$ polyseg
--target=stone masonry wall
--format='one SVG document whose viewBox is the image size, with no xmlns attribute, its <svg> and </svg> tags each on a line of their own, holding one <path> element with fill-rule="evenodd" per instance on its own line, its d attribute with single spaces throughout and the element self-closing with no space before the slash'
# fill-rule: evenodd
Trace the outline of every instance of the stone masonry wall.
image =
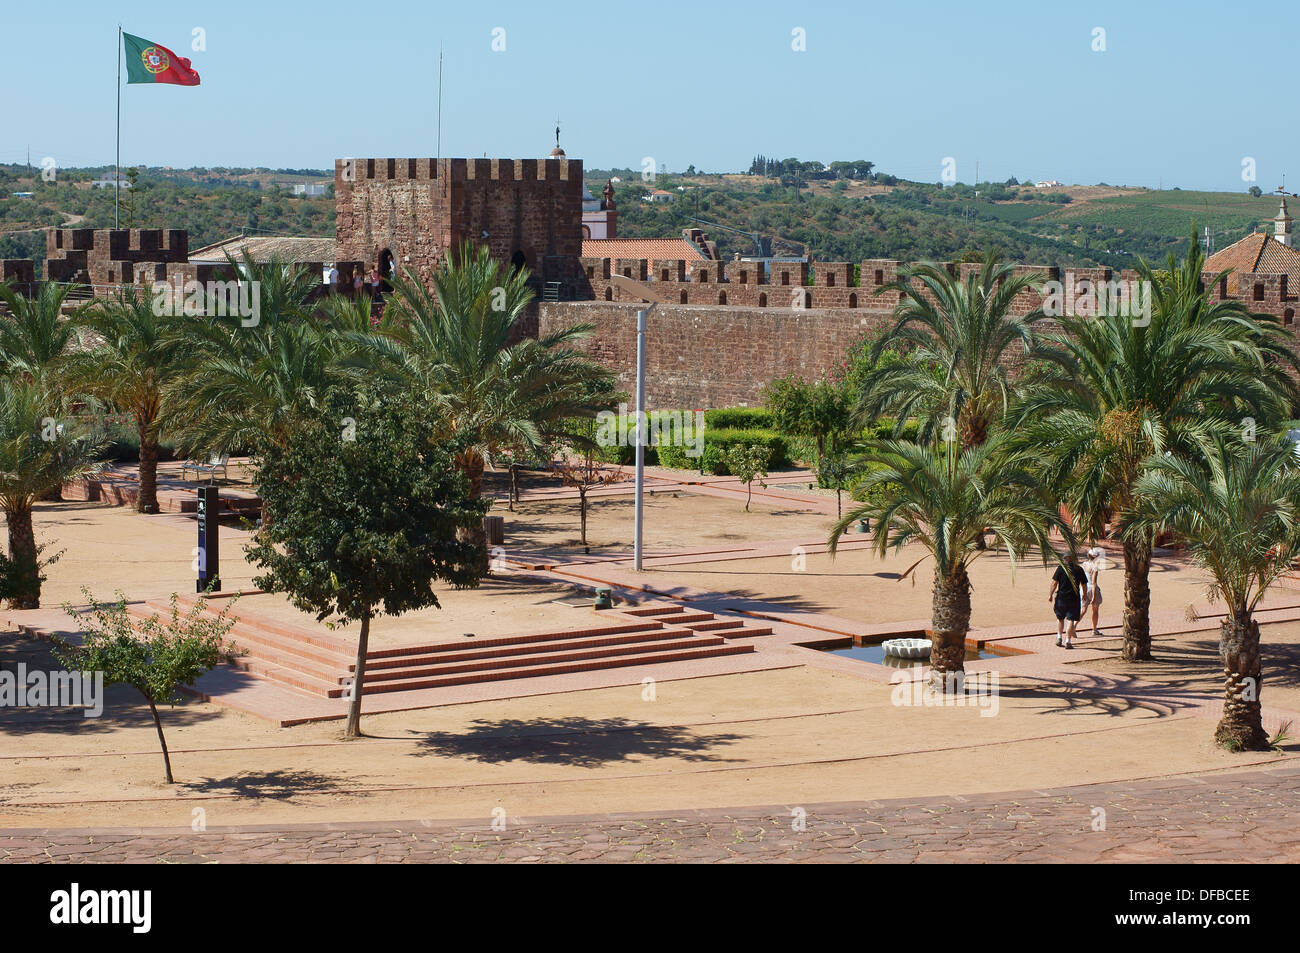
<svg viewBox="0 0 1300 953">
<path fill-rule="evenodd" d="M 769 274 L 761 262 L 694 262 L 688 275 L 685 260 L 619 260 L 582 258 L 580 284 L 582 301 L 539 304 L 538 331 L 542 336 L 573 323 L 592 323 L 596 330 L 584 347 L 619 375 L 619 387 L 631 395 L 635 389 L 635 299 L 612 285 L 609 275 L 618 274 L 648 283 L 677 304 L 656 306 L 647 324 L 647 402 L 650 407 L 687 409 L 759 404 L 765 384 L 791 372 L 812 380 L 832 374 L 843 362 L 848 347 L 868 331 L 891 323 L 898 292 L 877 293 L 896 278 L 901 261 L 884 259 L 862 261 L 856 270 L 851 262 L 820 262 L 810 267 L 803 263 L 774 263 Z M 1209 289 L 1212 299 L 1239 298 L 1251 311 L 1274 314 L 1293 326 L 1297 299 L 1283 275 L 1239 275 L 1240 294 L 1230 293 L 1226 282 L 1213 282 Z M 1077 290 L 1085 279 L 1094 283 L 1137 279 L 1136 272 L 1096 268 L 1059 269 L 1016 265 L 1016 273 L 1035 273 Z M 1041 294 L 1026 292 L 1019 295 L 1012 312 L 1025 314 L 1044 305 Z M 979 265 L 952 263 L 948 270 L 964 276 Z"/>
<path fill-rule="evenodd" d="M 574 280 L 582 241 L 582 161 L 561 159 L 386 159 L 337 159 L 335 172 L 337 256 L 377 265 L 384 250 L 391 251 L 399 269 L 409 268 L 424 277 L 464 240 L 487 245 L 496 259 L 510 263 L 519 252 L 530 271 L 543 280 Z"/>
</svg>

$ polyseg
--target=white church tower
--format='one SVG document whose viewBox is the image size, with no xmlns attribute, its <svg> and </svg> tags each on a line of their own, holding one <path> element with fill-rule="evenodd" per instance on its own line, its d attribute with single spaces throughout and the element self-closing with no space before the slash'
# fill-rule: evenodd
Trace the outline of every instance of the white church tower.
<svg viewBox="0 0 1300 953">
<path fill-rule="evenodd" d="M 1288 247 L 1292 246 L 1292 218 L 1289 214 L 1285 197 L 1282 197 L 1278 213 L 1274 220 L 1275 230 L 1275 238 L 1279 243 Z"/>
</svg>

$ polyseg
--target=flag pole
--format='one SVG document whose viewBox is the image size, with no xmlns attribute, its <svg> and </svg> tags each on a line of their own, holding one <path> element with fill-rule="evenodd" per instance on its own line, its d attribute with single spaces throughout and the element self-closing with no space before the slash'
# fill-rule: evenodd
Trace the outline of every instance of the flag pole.
<svg viewBox="0 0 1300 953">
<path fill-rule="evenodd" d="M 121 72 L 122 50 L 122 31 L 121 26 L 119 22 L 119 34 L 116 47 L 117 65 L 117 115 L 116 138 L 115 185 L 115 229 L 119 228 L 120 184 L 120 129 L 121 107 Z"/>
</svg>

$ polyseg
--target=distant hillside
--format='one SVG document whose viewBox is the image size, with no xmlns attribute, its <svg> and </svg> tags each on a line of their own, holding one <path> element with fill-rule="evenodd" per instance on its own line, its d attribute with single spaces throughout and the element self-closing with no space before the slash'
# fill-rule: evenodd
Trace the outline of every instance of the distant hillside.
<svg viewBox="0 0 1300 953">
<path fill-rule="evenodd" d="M 1278 198 L 1237 193 L 1162 191 L 1104 186 L 1069 186 L 1045 188 L 982 182 L 978 189 L 960 184 L 945 189 L 937 184 L 902 182 L 883 175 L 864 181 L 809 181 L 797 188 L 774 177 L 743 175 L 662 175 L 646 184 L 634 170 L 589 170 L 586 183 L 597 196 L 609 175 L 618 176 L 619 235 L 632 238 L 671 235 L 700 221 L 725 257 L 754 254 L 755 239 L 716 227 L 724 226 L 771 240 L 773 253 L 811 254 L 824 261 L 878 258 L 954 260 L 994 247 L 1010 260 L 1047 265 L 1102 265 L 1117 268 L 1132 267 L 1139 255 L 1155 262 L 1184 245 L 1193 230 L 1200 236 L 1207 222 L 1217 249 L 1231 243 L 1274 217 Z M 641 200 L 652 186 L 674 194 L 673 202 L 652 205 Z"/>
<path fill-rule="evenodd" d="M 698 223 L 717 242 L 724 257 L 756 252 L 755 233 L 774 254 L 811 254 L 824 261 L 875 258 L 954 260 L 997 248 L 1009 260 L 1048 265 L 1131 267 L 1139 255 L 1157 262 L 1208 224 L 1217 248 L 1224 247 L 1272 218 L 1277 208 L 1277 197 L 1233 193 L 1132 189 L 1102 185 L 1037 188 L 1009 183 L 982 183 L 978 188 L 910 182 L 851 163 L 837 163 L 838 170 L 810 171 L 820 164 L 783 160 L 800 168 L 789 174 L 660 175 L 651 183 L 642 182 L 640 171 L 587 169 L 587 185 L 598 196 L 607 177 L 618 176 L 619 234 L 625 237 L 673 236 Z M 222 168 L 184 169 L 139 169 L 136 190 L 123 193 L 122 226 L 188 228 L 193 249 L 240 233 L 332 237 L 335 227 L 330 170 Z M 43 226 L 112 227 L 114 190 L 90 188 L 90 182 L 111 173 L 111 169 L 66 169 L 50 184 L 24 165 L 0 165 L 0 257 L 44 257 Z M 328 188 L 326 197 L 293 197 L 292 184 L 319 183 Z M 641 200 L 652 186 L 673 194 L 674 201 L 652 205 Z M 13 198 L 13 192 L 33 192 L 32 198 Z"/>
<path fill-rule="evenodd" d="M 247 230 L 254 234 L 313 236 L 333 236 L 335 216 L 331 173 L 318 170 L 213 169 L 144 169 L 139 172 L 136 189 L 122 191 L 120 223 L 125 227 L 186 227 L 192 250 Z M 40 231 L 20 231 L 48 226 L 111 228 L 114 222 L 114 189 L 91 188 L 90 182 L 112 174 L 112 169 L 59 169 L 55 183 L 43 182 L 38 169 L 30 174 L 25 166 L 0 166 L 0 257 L 44 257 L 44 237 Z M 279 187 L 304 182 L 328 183 L 328 194 L 322 198 L 293 197 L 291 189 Z M 33 198 L 15 198 L 12 192 L 33 191 Z"/>
</svg>

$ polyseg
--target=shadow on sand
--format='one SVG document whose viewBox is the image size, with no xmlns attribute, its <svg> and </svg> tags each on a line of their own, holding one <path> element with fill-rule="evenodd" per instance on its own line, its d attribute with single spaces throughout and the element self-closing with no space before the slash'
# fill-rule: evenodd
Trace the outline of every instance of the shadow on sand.
<svg viewBox="0 0 1300 953">
<path fill-rule="evenodd" d="M 474 721 L 464 733 L 431 733 L 421 743 L 425 754 L 462 758 L 488 763 L 519 762 L 587 767 L 623 762 L 666 758 L 695 762 L 727 762 L 733 760 L 720 757 L 712 750 L 740 741 L 745 736 L 727 733 L 705 734 L 673 726 L 659 726 L 623 718 L 597 719 L 566 717 L 523 720 Z"/>
</svg>

